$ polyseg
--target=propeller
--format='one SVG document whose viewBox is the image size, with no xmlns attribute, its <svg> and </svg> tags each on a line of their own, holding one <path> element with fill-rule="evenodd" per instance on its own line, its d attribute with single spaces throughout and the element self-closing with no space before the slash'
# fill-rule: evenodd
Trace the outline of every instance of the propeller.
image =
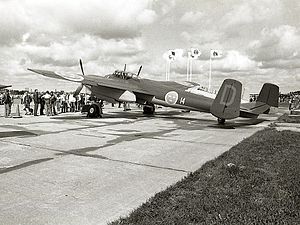
<svg viewBox="0 0 300 225">
<path fill-rule="evenodd" d="M 142 69 L 142 65 L 141 65 L 138 71 L 137 76 L 138 77 L 139 76 Z"/>
<path fill-rule="evenodd" d="M 81 83 L 77 88 L 73 95 L 75 97 L 80 93 L 84 85 Z M 84 72 L 82 61 L 80 58 L 79 62 L 81 70 L 83 77 L 85 75 Z"/>
<path fill-rule="evenodd" d="M 124 66 L 124 73 L 126 70 L 126 63 Z"/>
<path fill-rule="evenodd" d="M 82 71 L 82 75 L 85 75 L 84 72 L 82 61 L 81 59 L 79 60 L 81 71 Z"/>
</svg>

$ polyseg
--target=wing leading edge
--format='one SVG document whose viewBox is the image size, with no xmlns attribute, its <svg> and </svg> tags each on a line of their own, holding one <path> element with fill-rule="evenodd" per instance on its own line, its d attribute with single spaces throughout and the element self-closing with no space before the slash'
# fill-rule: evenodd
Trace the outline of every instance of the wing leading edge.
<svg viewBox="0 0 300 225">
<path fill-rule="evenodd" d="M 84 79 L 85 78 L 81 75 L 73 73 L 66 73 L 43 70 L 33 69 L 28 68 L 28 70 L 33 72 L 36 73 L 40 74 L 47 77 L 59 79 L 65 80 L 73 82 L 82 82 Z"/>
<path fill-rule="evenodd" d="M 0 89 L 9 88 L 7 87 L 12 87 L 12 85 L 0 85 Z"/>
</svg>

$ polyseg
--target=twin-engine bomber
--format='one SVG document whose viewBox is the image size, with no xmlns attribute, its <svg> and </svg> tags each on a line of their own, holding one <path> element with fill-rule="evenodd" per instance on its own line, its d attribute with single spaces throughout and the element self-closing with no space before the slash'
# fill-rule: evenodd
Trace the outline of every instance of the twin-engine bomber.
<svg viewBox="0 0 300 225">
<path fill-rule="evenodd" d="M 154 114 L 155 110 L 155 104 L 169 107 L 210 113 L 215 116 L 220 124 L 224 124 L 226 119 L 233 119 L 239 117 L 256 118 L 262 113 L 266 114 L 270 112 L 270 107 L 278 107 L 279 88 L 276 84 L 265 83 L 262 88 L 256 101 L 248 103 L 241 103 L 242 84 L 238 81 L 233 79 L 225 79 L 216 95 L 203 91 L 198 84 L 191 82 L 180 83 L 172 81 L 157 81 L 148 79 L 144 79 L 139 77 L 142 67 L 142 65 L 137 73 L 126 72 L 126 64 L 123 70 L 117 70 L 113 73 L 105 76 L 91 75 L 85 75 L 83 69 L 82 62 L 80 59 L 80 64 L 82 75 L 71 73 L 65 73 L 34 69 L 27 69 L 33 72 L 49 77 L 80 83 L 79 87 L 75 91 L 74 95 L 78 95 L 84 86 L 90 89 L 92 94 L 98 98 L 112 103 L 121 102 L 137 103 L 143 105 L 143 110 L 144 114 Z M 93 117 L 100 116 L 101 110 L 97 108 L 97 105 L 93 104 L 90 106 L 88 115 Z"/>
</svg>

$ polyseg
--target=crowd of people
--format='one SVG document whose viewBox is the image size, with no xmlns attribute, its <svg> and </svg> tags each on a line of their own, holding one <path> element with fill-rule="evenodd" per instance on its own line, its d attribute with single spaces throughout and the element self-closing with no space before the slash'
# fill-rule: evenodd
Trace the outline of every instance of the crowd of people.
<svg viewBox="0 0 300 225">
<path fill-rule="evenodd" d="M 40 92 L 36 89 L 32 95 L 26 92 L 22 98 L 22 102 L 20 102 L 24 105 L 25 115 L 32 115 L 36 116 L 41 115 L 51 116 L 56 115 L 59 113 L 72 112 L 80 111 L 81 107 L 85 104 L 85 95 L 81 94 L 74 96 L 74 93 L 68 93 L 63 91 L 59 92 L 48 91 L 44 92 Z M 33 110 L 31 107 L 31 103 L 33 103 Z"/>
<path fill-rule="evenodd" d="M 279 102 L 288 102 L 288 109 L 291 110 L 300 108 L 300 91 L 296 91 L 298 92 L 291 92 L 287 94 L 280 94 L 279 98 Z"/>
<path fill-rule="evenodd" d="M 21 105 L 24 105 L 23 110 L 25 111 L 25 115 L 31 115 L 36 116 L 43 115 L 50 116 L 57 115 L 58 113 L 73 112 L 81 111 L 81 107 L 85 104 L 85 95 L 81 94 L 74 96 L 74 93 L 68 93 L 63 91 L 59 92 L 48 91 L 44 92 L 40 92 L 36 89 L 33 93 L 25 92 L 23 96 L 21 96 Z M 10 93 L 9 90 L 5 90 L 5 92 L 1 94 L 2 103 L 4 104 L 5 108 L 5 117 L 11 117 L 11 108 L 13 101 L 13 97 Z"/>
<path fill-rule="evenodd" d="M 26 92 L 21 96 L 21 103 L 24 107 L 25 115 L 31 115 L 36 116 L 43 115 L 50 116 L 57 115 L 58 113 L 73 112 L 79 112 L 86 101 L 85 99 L 86 97 L 90 100 L 94 100 L 92 98 L 93 96 L 89 97 L 84 94 L 80 94 L 75 96 L 73 92 L 68 93 L 63 91 L 57 92 L 50 91 L 40 92 L 36 89 L 33 93 Z M 13 102 L 14 97 L 7 88 L 0 93 L 0 103 L 4 105 L 4 117 L 11 117 L 11 109 Z M 279 102 L 288 102 L 289 106 L 288 107 L 290 111 L 296 108 L 300 108 L 300 93 L 296 92 L 292 92 L 288 94 L 281 94 L 279 97 Z M 257 96 L 251 94 L 249 102 L 254 102 L 257 100 Z M 124 106 L 124 111 L 130 110 L 130 105 L 125 103 Z M 119 107 L 121 107 L 121 103 L 119 103 Z"/>
</svg>

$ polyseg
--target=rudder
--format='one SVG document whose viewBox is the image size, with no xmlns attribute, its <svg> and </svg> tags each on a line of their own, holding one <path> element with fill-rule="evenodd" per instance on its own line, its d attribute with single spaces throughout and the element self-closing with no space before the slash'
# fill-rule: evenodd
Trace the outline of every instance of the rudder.
<svg viewBox="0 0 300 225">
<path fill-rule="evenodd" d="M 257 102 L 260 102 L 265 103 L 270 106 L 277 107 L 278 107 L 279 92 L 279 88 L 277 85 L 269 83 L 265 83 L 262 88 L 257 99 Z"/>
<path fill-rule="evenodd" d="M 222 84 L 221 88 L 219 89 L 218 93 L 211 106 L 210 111 L 212 114 L 218 118 L 225 119 L 232 119 L 238 117 L 240 114 L 241 93 L 242 89 L 242 85 L 239 81 L 232 79 L 225 79 Z"/>
</svg>

